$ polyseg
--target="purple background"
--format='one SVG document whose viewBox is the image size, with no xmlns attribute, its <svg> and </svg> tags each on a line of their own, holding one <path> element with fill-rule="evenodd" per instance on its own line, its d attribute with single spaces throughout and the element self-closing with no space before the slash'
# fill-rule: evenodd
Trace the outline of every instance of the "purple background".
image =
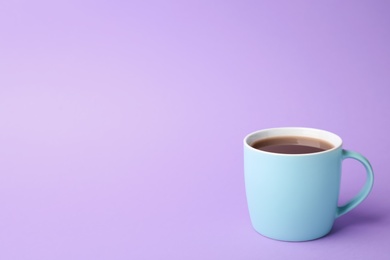
<svg viewBox="0 0 390 260">
<path fill-rule="evenodd" d="M 390 76 L 390 3 L 386 1 L 227 1 L 92 1 L 1 1 L 0 10 L 0 259 L 95 259 L 390 259 L 389 188 Z M 243 174 L 242 138 L 254 130 L 277 126 L 304 126 L 325 129 L 339 134 L 344 139 L 344 147 L 363 153 L 372 163 L 376 176 L 373 192 L 359 207 L 337 220 L 331 234 L 319 240 L 303 243 L 279 242 L 262 237 L 252 229 L 247 211 Z M 345 161 L 343 171 L 340 204 L 358 192 L 365 179 L 364 169 L 355 161 Z"/>
</svg>

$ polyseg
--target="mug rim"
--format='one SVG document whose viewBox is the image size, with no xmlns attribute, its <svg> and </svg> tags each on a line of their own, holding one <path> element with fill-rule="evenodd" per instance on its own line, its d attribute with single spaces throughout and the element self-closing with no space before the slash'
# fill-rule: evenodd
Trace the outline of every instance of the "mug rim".
<svg viewBox="0 0 390 260">
<path fill-rule="evenodd" d="M 245 147 L 253 151 L 266 154 L 277 156 L 313 156 L 328 153 L 341 148 L 343 143 L 341 137 L 329 131 L 324 130 L 315 128 L 303 127 L 273 127 L 275 128 L 270 128 L 258 130 L 250 133 L 246 135 L 243 141 Z M 333 146 L 333 148 L 324 151 L 312 153 L 296 154 L 289 154 L 269 152 L 257 149 L 252 147 L 251 144 L 254 141 L 260 140 L 265 138 L 281 136 L 288 136 L 286 135 L 294 136 L 298 136 L 316 138 L 331 143 Z M 288 132 L 294 132 L 291 134 L 287 134 Z"/>
</svg>

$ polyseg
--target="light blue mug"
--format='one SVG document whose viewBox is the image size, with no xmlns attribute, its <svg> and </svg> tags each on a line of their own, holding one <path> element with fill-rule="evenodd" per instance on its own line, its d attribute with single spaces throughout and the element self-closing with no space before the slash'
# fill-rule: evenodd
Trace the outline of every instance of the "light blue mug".
<svg viewBox="0 0 390 260">
<path fill-rule="evenodd" d="M 261 130 L 247 135 L 244 140 L 244 160 L 246 195 L 251 221 L 255 230 L 265 236 L 273 239 L 287 241 L 305 241 L 319 238 L 329 233 L 336 218 L 352 210 L 367 197 L 373 186 L 373 170 L 368 160 L 360 154 L 342 149 L 342 141 L 340 137 L 330 132 L 318 129 L 295 127 L 287 127 Z M 315 138 L 331 143 L 333 148 L 320 152 L 304 154 L 287 154 L 268 152 L 256 149 L 251 146 L 255 141 L 273 137 L 284 137 L 292 136 Z M 347 158 L 356 159 L 364 165 L 367 173 L 366 183 L 357 195 L 343 206 L 338 206 L 338 201 L 340 186 L 342 161 Z"/>
</svg>

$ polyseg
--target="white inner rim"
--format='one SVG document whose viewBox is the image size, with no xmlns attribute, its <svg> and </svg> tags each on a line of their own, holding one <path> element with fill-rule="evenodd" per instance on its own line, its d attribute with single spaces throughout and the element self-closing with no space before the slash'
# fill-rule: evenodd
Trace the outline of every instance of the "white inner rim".
<svg viewBox="0 0 390 260">
<path fill-rule="evenodd" d="M 276 128 L 266 129 L 254 132 L 246 136 L 243 142 L 252 149 L 251 144 L 255 141 L 263 139 L 272 137 L 285 136 L 298 136 L 315 138 L 323 140 L 328 142 L 334 146 L 334 148 L 324 151 L 325 152 L 333 150 L 341 146 L 342 144 L 342 139 L 337 135 L 327 131 L 318 129 L 311 128 L 295 127 L 284 127 L 280 128 Z"/>
</svg>

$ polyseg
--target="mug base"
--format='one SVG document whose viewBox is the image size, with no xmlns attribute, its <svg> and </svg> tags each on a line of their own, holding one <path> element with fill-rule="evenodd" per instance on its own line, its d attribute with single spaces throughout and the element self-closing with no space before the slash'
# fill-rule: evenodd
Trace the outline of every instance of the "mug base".
<svg viewBox="0 0 390 260">
<path fill-rule="evenodd" d="M 270 235 L 266 235 L 258 231 L 254 228 L 255 231 L 262 236 L 266 238 L 271 239 L 276 241 L 287 242 L 307 242 L 317 240 L 322 238 L 326 236 L 330 233 L 331 229 L 325 233 L 319 236 L 312 237 L 306 238 L 301 237 L 299 238 L 289 238 L 277 237 Z"/>
</svg>

